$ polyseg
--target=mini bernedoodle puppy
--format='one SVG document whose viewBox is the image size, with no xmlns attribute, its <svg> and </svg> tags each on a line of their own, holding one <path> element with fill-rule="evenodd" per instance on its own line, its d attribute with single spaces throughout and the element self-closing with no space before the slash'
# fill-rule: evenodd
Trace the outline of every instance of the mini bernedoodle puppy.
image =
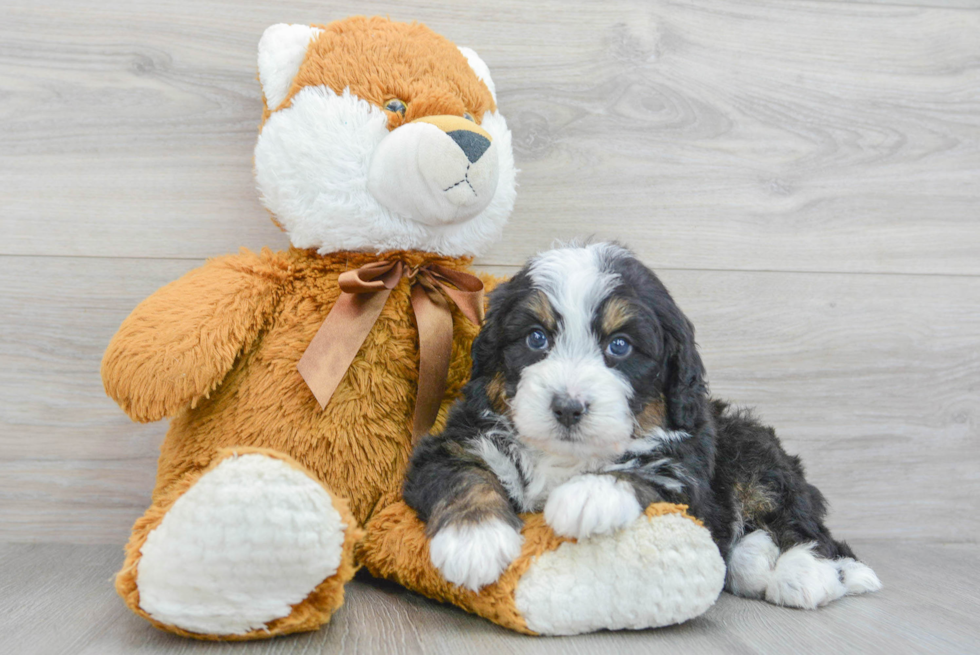
<svg viewBox="0 0 980 655">
<path fill-rule="evenodd" d="M 404 498 L 426 524 L 431 541 L 431 560 L 448 581 L 476 590 L 496 580 L 522 549 L 520 512 L 544 511 L 545 520 L 558 534 L 581 539 L 619 529 L 638 518 L 649 503 L 659 501 L 688 504 L 691 513 L 705 522 L 728 565 L 726 588 L 734 594 L 794 607 L 814 608 L 842 596 L 880 589 L 880 582 L 872 569 L 857 561 L 847 544 L 834 540 L 823 522 L 826 501 L 817 489 L 806 482 L 799 458 L 786 455 L 772 429 L 708 396 L 704 369 L 695 344 L 693 327 L 655 274 L 625 249 L 609 242 L 555 249 L 533 258 L 521 271 L 491 294 L 487 322 L 474 344 L 472 377 L 441 435 L 424 437 L 415 451 L 405 483 Z"/>
</svg>

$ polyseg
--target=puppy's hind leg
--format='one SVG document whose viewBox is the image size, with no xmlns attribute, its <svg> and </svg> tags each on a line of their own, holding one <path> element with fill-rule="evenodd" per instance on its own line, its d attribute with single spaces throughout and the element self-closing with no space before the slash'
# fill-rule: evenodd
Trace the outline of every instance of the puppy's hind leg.
<svg viewBox="0 0 980 655">
<path fill-rule="evenodd" d="M 826 502 L 817 488 L 805 482 L 802 467 L 797 458 L 793 458 L 793 475 L 788 476 L 793 482 L 782 496 L 782 501 L 767 525 L 776 536 L 782 550 L 773 570 L 773 576 L 766 590 L 765 599 L 774 604 L 810 609 L 824 605 L 845 595 L 854 595 L 880 590 L 881 582 L 870 567 L 857 561 L 852 550 L 846 543 L 834 540 L 823 521 L 826 511 Z"/>
<path fill-rule="evenodd" d="M 826 501 L 818 489 L 806 481 L 804 468 L 799 458 L 786 454 L 773 430 L 761 424 L 747 412 L 727 410 L 724 406 L 716 405 L 719 434 L 719 457 L 726 462 L 731 488 L 730 501 L 738 518 L 737 533 L 747 526 L 746 534 L 733 545 L 728 556 L 727 589 L 736 595 L 764 599 L 770 603 L 793 607 L 813 609 L 846 595 L 865 593 L 881 589 L 881 582 L 869 567 L 857 561 L 847 543 L 835 541 L 824 523 Z"/>
<path fill-rule="evenodd" d="M 846 595 L 855 595 L 879 590 L 882 584 L 871 568 L 849 556 L 832 559 L 823 556 L 818 552 L 820 548 L 816 542 L 799 543 L 782 552 L 765 530 L 756 530 L 740 539 L 729 553 L 726 581 L 726 589 L 733 594 L 745 597 L 763 599 L 773 604 L 806 609 L 814 609 Z M 845 544 L 839 544 L 845 552 L 851 553 Z"/>
</svg>

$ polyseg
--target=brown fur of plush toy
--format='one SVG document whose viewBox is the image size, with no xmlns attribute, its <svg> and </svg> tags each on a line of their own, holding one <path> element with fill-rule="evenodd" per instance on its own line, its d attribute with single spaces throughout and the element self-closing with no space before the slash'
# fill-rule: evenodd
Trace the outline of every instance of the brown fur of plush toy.
<svg viewBox="0 0 980 655">
<path fill-rule="evenodd" d="M 411 309 L 409 281 L 404 278 L 393 290 L 376 325 L 326 408 L 321 410 L 295 366 L 339 295 L 338 274 L 380 259 L 400 259 L 412 266 L 433 262 L 458 270 L 468 270 L 468 260 L 407 252 L 375 254 L 339 253 L 329 256 L 294 249 L 276 254 L 268 250 L 216 258 L 151 295 L 126 319 L 106 350 L 102 371 L 106 390 L 135 421 L 151 421 L 173 415 L 161 453 L 153 505 L 167 502 L 174 485 L 208 467 L 221 447 L 272 448 L 293 458 L 347 501 L 358 523 L 364 523 L 386 493 L 399 492 L 402 473 L 412 445 L 411 426 L 418 372 L 417 334 Z M 446 408 L 469 376 L 469 347 L 478 329 L 453 307 L 454 341 L 445 402 L 436 426 L 442 425 Z"/>
<path fill-rule="evenodd" d="M 353 17 L 344 21 L 327 26 L 325 32 L 312 43 L 283 106 L 288 107 L 291 99 L 298 91 L 307 86 L 325 85 L 340 95 L 346 87 L 356 96 L 382 108 L 392 98 L 402 99 L 407 105 L 406 113 L 388 112 L 390 130 L 421 117 L 470 113 L 478 124 L 485 111 L 495 111 L 496 105 L 486 86 L 477 79 L 459 53 L 455 44 L 418 23 L 399 23 L 376 17 Z M 267 106 L 264 118 L 268 118 L 269 110 Z"/>
<path fill-rule="evenodd" d="M 467 258 L 449 258 L 414 252 L 388 252 L 381 255 L 345 252 L 326 257 L 294 248 L 286 252 L 248 252 L 214 259 L 150 296 L 125 320 L 104 354 L 102 372 L 106 390 L 135 421 L 151 421 L 173 415 L 161 452 L 152 505 L 135 526 L 117 587 L 131 608 L 142 615 L 134 578 L 142 543 L 177 498 L 229 451 L 262 449 L 293 461 L 320 481 L 353 519 L 348 537 L 352 542 L 367 519 L 398 496 L 412 442 L 411 423 L 418 373 L 417 332 L 411 310 L 409 280 L 403 279 L 393 290 L 377 322 L 327 407 L 321 410 L 295 366 L 339 295 L 338 274 L 380 259 L 399 259 L 412 266 L 431 263 L 469 271 Z M 334 582 L 295 608 L 290 617 L 269 625 L 268 635 L 314 628 L 326 621 L 343 599 L 342 585 L 355 573 L 350 551 L 345 545 L 346 559 Z M 469 376 L 469 349 L 478 329 L 453 307 L 454 335 L 446 398 L 436 423 L 437 429 L 444 423 L 446 410 Z M 264 632 L 239 637 L 268 636 Z"/>
</svg>

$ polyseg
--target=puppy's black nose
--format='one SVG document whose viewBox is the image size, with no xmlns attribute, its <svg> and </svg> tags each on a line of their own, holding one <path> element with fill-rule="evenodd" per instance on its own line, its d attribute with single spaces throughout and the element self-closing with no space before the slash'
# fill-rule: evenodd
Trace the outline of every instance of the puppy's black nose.
<svg viewBox="0 0 980 655">
<path fill-rule="evenodd" d="M 551 408 L 558 422 L 567 428 L 570 428 L 579 422 L 587 411 L 587 405 L 580 401 L 572 398 L 566 394 L 558 394 L 554 396 L 551 404 Z"/>
<path fill-rule="evenodd" d="M 461 129 L 452 131 L 446 133 L 462 150 L 471 164 L 479 160 L 487 149 L 489 148 L 491 143 L 488 139 L 481 135 L 471 131 Z"/>
</svg>

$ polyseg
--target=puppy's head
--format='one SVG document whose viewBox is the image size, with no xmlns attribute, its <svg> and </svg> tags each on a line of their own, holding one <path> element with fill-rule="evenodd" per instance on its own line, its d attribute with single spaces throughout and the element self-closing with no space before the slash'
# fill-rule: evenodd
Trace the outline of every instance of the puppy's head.
<svg viewBox="0 0 980 655">
<path fill-rule="evenodd" d="M 694 433 L 703 421 L 707 410 L 707 394 L 702 363 L 695 346 L 693 328 L 657 277 L 627 250 L 614 244 L 598 243 L 583 247 L 567 247 L 546 252 L 532 259 L 517 275 L 492 293 L 486 324 L 473 347 L 473 380 L 483 388 L 492 409 L 511 418 L 521 438 L 543 451 L 580 457 L 616 457 L 634 440 L 657 431 Z"/>
</svg>

